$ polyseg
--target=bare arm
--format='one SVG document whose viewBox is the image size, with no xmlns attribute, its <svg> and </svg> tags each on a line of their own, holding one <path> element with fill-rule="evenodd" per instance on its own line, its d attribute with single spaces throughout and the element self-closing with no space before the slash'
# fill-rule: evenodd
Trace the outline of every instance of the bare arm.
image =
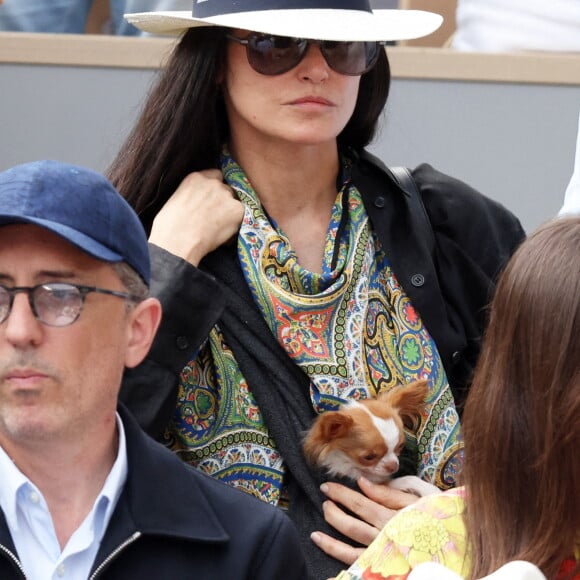
<svg viewBox="0 0 580 580">
<path fill-rule="evenodd" d="M 360 493 L 338 483 L 328 482 L 321 486 L 321 490 L 329 498 L 323 505 L 325 520 L 334 528 L 353 541 L 366 547 L 373 541 L 384 526 L 393 516 L 399 510 L 417 501 L 418 496 L 391 488 L 387 485 L 375 484 L 362 477 L 357 482 L 362 492 Z M 314 532 L 311 536 L 312 541 L 327 554 L 348 565 L 352 564 L 360 555 L 365 548 L 355 547 L 331 537 L 321 532 Z M 358 518 L 346 513 L 345 509 L 355 514 Z"/>
</svg>

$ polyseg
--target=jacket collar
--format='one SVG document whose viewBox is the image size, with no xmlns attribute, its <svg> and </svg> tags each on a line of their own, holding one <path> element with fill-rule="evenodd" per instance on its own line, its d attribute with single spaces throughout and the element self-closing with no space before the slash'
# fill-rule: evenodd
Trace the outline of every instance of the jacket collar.
<svg viewBox="0 0 580 580">
<path fill-rule="evenodd" d="M 119 412 L 125 429 L 128 463 L 128 474 L 124 489 L 119 499 L 95 560 L 95 566 L 136 533 L 177 538 L 194 542 L 227 543 L 229 536 L 200 484 L 200 478 L 207 477 L 187 465 L 144 433 L 130 414 L 123 406 L 119 405 Z M 16 556 L 16 551 L 3 513 L 0 509 L 0 543 Z"/>
<path fill-rule="evenodd" d="M 200 484 L 200 478 L 206 477 L 185 464 L 180 459 L 144 433 L 124 406 L 120 405 L 118 410 L 124 425 L 127 445 L 128 471 L 127 480 L 102 542 L 96 561 L 100 561 L 137 532 L 146 535 L 172 537 L 195 542 L 225 543 L 229 540 L 229 536 Z"/>
</svg>

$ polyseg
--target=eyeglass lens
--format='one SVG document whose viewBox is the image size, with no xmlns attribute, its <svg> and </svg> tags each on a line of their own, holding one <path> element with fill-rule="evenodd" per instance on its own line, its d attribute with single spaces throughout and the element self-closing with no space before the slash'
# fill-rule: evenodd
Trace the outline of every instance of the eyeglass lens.
<svg viewBox="0 0 580 580">
<path fill-rule="evenodd" d="M 15 290 L 28 293 L 31 309 L 38 320 L 49 326 L 65 326 L 73 323 L 78 317 L 82 309 L 84 300 L 83 294 L 77 287 L 68 284 L 52 283 L 51 284 L 41 285 L 28 289 L 24 288 Z M 0 285 L 0 322 L 4 322 L 10 313 L 15 292 Z"/>
<path fill-rule="evenodd" d="M 330 68 L 341 74 L 354 76 L 364 74 L 375 64 L 379 54 L 379 43 L 375 42 L 319 41 L 286 37 L 257 34 L 252 34 L 247 39 L 247 54 L 249 63 L 257 72 L 267 75 L 277 75 L 289 71 L 301 61 L 305 54 L 310 43 L 315 41 L 319 46 L 322 54 Z"/>
</svg>

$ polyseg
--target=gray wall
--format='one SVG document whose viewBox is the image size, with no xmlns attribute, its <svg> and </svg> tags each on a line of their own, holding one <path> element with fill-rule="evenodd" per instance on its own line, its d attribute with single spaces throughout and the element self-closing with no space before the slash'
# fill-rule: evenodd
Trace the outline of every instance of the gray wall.
<svg viewBox="0 0 580 580">
<path fill-rule="evenodd" d="M 517 214 L 528 231 L 555 214 L 561 205 L 565 189 L 572 172 L 580 98 L 580 86 L 547 85 L 395 79 L 382 131 L 372 149 L 388 163 L 412 166 L 425 161 L 465 181 L 508 207 Z M 101 171 L 110 163 L 137 114 L 154 74 L 151 70 L 0 64 L 0 170 L 22 162 L 43 158 L 52 158 L 85 165 Z"/>
<path fill-rule="evenodd" d="M 413 166 L 425 161 L 445 172 L 462 179 L 489 196 L 499 201 L 516 213 L 528 231 L 554 215 L 561 207 L 565 190 L 573 171 L 580 102 L 580 86 L 566 86 L 436 81 L 398 80 L 394 84 L 383 131 L 374 148 L 388 163 Z"/>
</svg>

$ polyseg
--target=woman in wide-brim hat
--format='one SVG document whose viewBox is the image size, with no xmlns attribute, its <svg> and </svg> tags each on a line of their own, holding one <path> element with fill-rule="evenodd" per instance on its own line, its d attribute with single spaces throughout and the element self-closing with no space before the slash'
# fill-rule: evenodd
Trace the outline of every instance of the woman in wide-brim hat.
<svg viewBox="0 0 580 580">
<path fill-rule="evenodd" d="M 265 501 L 285 507 L 299 529 L 313 579 L 332 576 L 374 538 L 393 511 L 413 498 L 360 480 L 360 492 L 332 481 L 319 490 L 329 477 L 306 464 L 301 447 L 302 436 L 316 414 L 335 408 L 344 400 L 366 397 L 422 377 L 430 380 L 430 391 L 418 429 L 411 433 L 399 474 L 417 474 L 443 488 L 455 485 L 462 452 L 454 396 L 461 403 L 476 359 L 492 279 L 524 235 L 519 223 L 508 211 L 461 183 L 423 164 L 411 173 L 414 179 L 400 183 L 390 170 L 363 150 L 373 138 L 388 95 L 391 77 L 383 43 L 429 34 L 441 23 L 438 15 L 416 11 L 372 10 L 366 0 L 206 0 L 195 2 L 192 12 L 132 14 L 127 19 L 144 31 L 182 35 L 110 172 L 111 179 L 139 213 L 150 234 L 153 268 L 152 291 L 161 298 L 166 314 L 147 362 L 127 375 L 122 396 L 145 428 L 198 468 Z"/>
</svg>

